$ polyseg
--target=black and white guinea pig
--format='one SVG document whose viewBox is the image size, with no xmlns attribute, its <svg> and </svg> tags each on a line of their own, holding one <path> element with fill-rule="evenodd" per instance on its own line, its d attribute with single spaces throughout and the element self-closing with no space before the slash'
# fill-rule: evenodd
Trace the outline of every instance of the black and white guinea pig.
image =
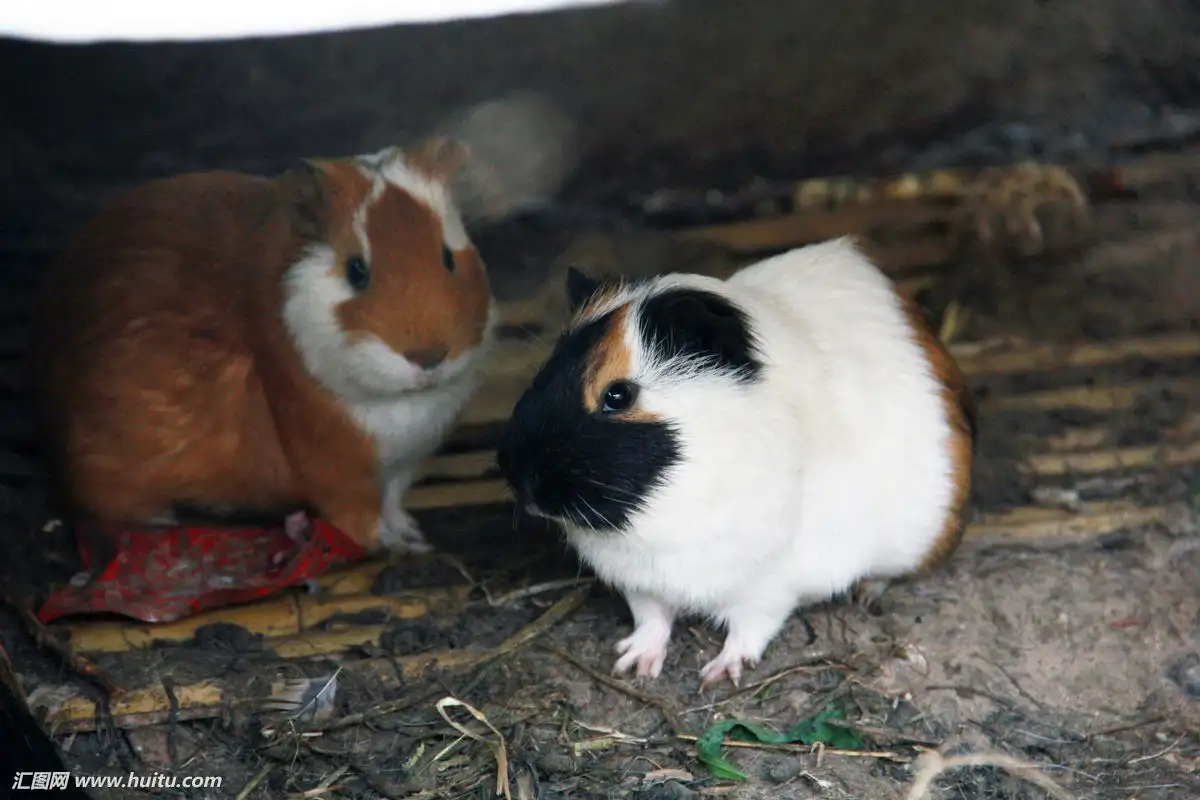
<svg viewBox="0 0 1200 800">
<path fill-rule="evenodd" d="M 975 410 L 960 371 L 919 311 L 850 239 L 844 238 L 797 249 L 750 265 L 724 281 L 694 274 L 672 274 L 637 282 L 598 284 L 574 270 L 567 279 L 574 317 L 514 410 L 498 452 L 499 467 L 524 510 L 560 522 L 568 539 L 599 577 L 622 592 L 632 612 L 635 630 L 618 644 L 615 670 L 654 678 L 661 672 L 676 615 L 702 614 L 728 627 L 723 650 L 700 671 L 703 682 L 739 681 L 744 664 L 753 667 L 796 607 L 825 600 L 864 579 L 886 579 L 918 573 L 942 564 L 958 547 L 968 507 L 975 436 Z"/>
</svg>

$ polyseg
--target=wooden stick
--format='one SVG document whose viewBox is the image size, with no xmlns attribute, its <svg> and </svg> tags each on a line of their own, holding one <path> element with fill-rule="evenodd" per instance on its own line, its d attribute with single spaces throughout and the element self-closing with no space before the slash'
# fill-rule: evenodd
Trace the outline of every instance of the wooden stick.
<svg viewBox="0 0 1200 800">
<path fill-rule="evenodd" d="M 121 652 L 150 647 L 155 641 L 184 642 L 191 640 L 199 628 L 216 623 L 235 624 L 252 634 L 273 638 L 296 635 L 337 615 L 374 611 L 386 613 L 390 618 L 414 619 L 426 616 L 435 610 L 446 610 L 462 607 L 472 588 L 466 584 L 444 588 L 415 590 L 402 596 L 348 595 L 319 596 L 291 593 L 275 599 L 206 612 L 166 624 L 132 624 L 123 621 L 75 623 L 60 627 L 68 634 L 72 652 Z"/>
<path fill-rule="evenodd" d="M 119 696 L 124 690 L 109 675 L 85 655 L 76 651 L 66 642 L 62 641 L 52 628 L 45 625 L 37 616 L 33 609 L 26 602 L 16 602 L 9 600 L 10 605 L 17 609 L 20 616 L 26 624 L 37 645 L 53 652 L 61 658 L 67 667 L 77 675 L 95 686 L 110 697 Z"/>
<path fill-rule="evenodd" d="M 354 625 L 344 628 L 331 631 L 304 631 L 296 635 L 264 640 L 263 647 L 282 659 L 296 659 L 344 653 L 359 648 L 366 647 L 379 648 L 383 634 L 387 630 L 387 625 Z"/>
<path fill-rule="evenodd" d="M 680 239 L 705 241 L 718 244 L 735 253 L 754 253 L 789 248 L 858 233 L 864 233 L 882 224 L 908 225 L 918 230 L 937 222 L 952 222 L 953 210 L 927 203 L 898 200 L 886 200 L 876 203 L 849 206 L 829 211 L 808 209 L 795 213 L 723 224 L 682 229 L 676 234 Z M 933 250 L 933 264 L 944 263 L 952 250 L 942 236 L 941 249 Z M 883 258 L 888 261 L 887 252 L 893 248 L 885 248 Z"/>
</svg>

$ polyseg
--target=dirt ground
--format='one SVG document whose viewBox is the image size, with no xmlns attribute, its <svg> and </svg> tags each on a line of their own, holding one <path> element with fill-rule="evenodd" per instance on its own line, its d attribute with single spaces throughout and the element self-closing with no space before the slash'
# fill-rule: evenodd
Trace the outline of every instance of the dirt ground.
<svg viewBox="0 0 1200 800">
<path fill-rule="evenodd" d="M 1193 461 L 1035 477 L 1022 468 L 1045 441 L 1102 425 L 1120 446 L 1162 443 L 1199 408 L 1200 389 L 1165 385 L 1197 376 L 1197 356 L 1125 358 L 1105 366 L 995 373 L 972 378 L 982 420 L 974 506 L 981 519 L 1020 508 L 1127 501 L 1171 512 L 1153 524 L 1118 526 L 1104 534 L 968 540 L 946 569 L 920 581 L 894 585 L 868 609 L 841 599 L 798 612 L 742 687 L 699 692 L 698 668 L 720 646 L 720 633 L 696 620 L 677 628 L 663 677 L 650 683 L 611 678 L 612 646 L 630 627 L 623 601 L 602 587 L 561 586 L 584 574 L 555 534 L 501 508 L 441 510 L 420 515 L 435 544 L 460 558 L 474 586 L 468 606 L 414 620 L 343 619 L 329 627 L 384 624 L 379 643 L 338 656 L 282 662 L 244 629 L 214 627 L 181 644 L 97 657 L 97 665 L 132 684 L 213 679 L 262 695 L 258 682 L 283 675 L 337 688 L 310 718 L 291 719 L 234 704 L 205 719 L 55 736 L 78 773 L 222 774 L 224 788 L 205 792 L 96 792 L 96 797 L 495 797 L 495 734 L 476 724 L 465 739 L 437 712 L 437 700 L 451 696 L 476 707 L 503 738 L 513 798 L 903 798 L 925 748 L 949 755 L 997 751 L 1030 763 L 1078 798 L 1165 799 L 1200 797 L 1200 465 Z M 945 80 L 911 63 L 924 39 L 897 36 L 896 63 L 923 77 L 856 115 L 828 93 L 792 116 L 778 109 L 810 88 L 786 83 L 757 93 L 743 90 L 757 75 L 774 75 L 791 39 L 761 45 L 762 62 L 699 72 L 720 98 L 670 106 L 670 87 L 707 48 L 724 52 L 728 41 L 675 46 L 661 71 L 648 68 L 646 51 L 668 47 L 669 25 L 656 21 L 631 40 L 638 59 L 610 55 L 613 70 L 647 74 L 645 87 L 619 103 L 595 87 L 563 99 L 580 79 L 570 42 L 612 43 L 625 27 L 576 25 L 554 45 L 486 59 L 476 27 L 421 37 L 362 34 L 325 43 L 276 44 L 256 62 L 248 46 L 167 48 L 159 54 L 81 49 L 68 54 L 0 43 L 0 65 L 36 71 L 60 100 L 48 104 L 6 68 L 0 129 L 7 147 L 0 319 L 3 552 L 0 576 L 7 591 L 39 593 L 76 570 L 68 537 L 35 533 L 46 512 L 41 482 L 21 466 L 37 458 L 18 376 L 29 290 L 63 234 L 104 190 L 139 178 L 199 165 L 270 169 L 298 153 L 367 147 L 403 128 L 405 103 L 418 104 L 410 129 L 423 129 L 460 104 L 512 89 L 501 76 L 421 88 L 412 82 L 307 114 L 303 136 L 280 123 L 280 97 L 310 109 L 340 87 L 314 64 L 339 64 L 356 77 L 384 75 L 402 61 L 384 43 L 442 55 L 457 40 L 476 75 L 554 62 L 561 74 L 541 82 L 582 124 L 582 162 L 559 202 L 541 219 L 480 233 L 502 297 L 517 297 L 553 263 L 591 257 L 621 269 L 675 269 L 701 256 L 632 221 L 629 209 L 651 189 L 741 185 L 757 174 L 780 179 L 846 166 L 862 171 L 1003 160 L 1035 152 L 1109 160 L 1123 139 L 1187 141 L 1195 77 L 1182 67 L 1194 14 L 1191 4 L 1163 2 L 1134 16 L 1114 2 L 1088 15 L 1078 3 L 1008 3 L 943 22 L 955 31 L 933 49 L 962 64 L 984 42 L 972 80 Z M 1142 335 L 1200 331 L 1200 212 L 1194 184 L 1183 178 L 1156 192 L 1105 204 L 1093 212 L 1097 241 L 1081 256 L 979 273 L 960 298 L 971 314 L 955 341 L 980 341 L 1002 335 L 1045 341 L 1113 342 Z M 833 705 L 864 745 L 854 752 L 822 752 L 803 745 L 724 748 L 748 782 L 720 780 L 697 757 L 693 738 L 723 719 L 756 721 L 783 730 Z M 36 707 L 77 681 L 8 611 L 0 613 L 0 637 Z M 535 624 L 558 602 L 565 615 L 535 638 L 467 669 L 379 675 L 354 666 L 436 651 L 487 652 Z M 1147 387 L 1137 403 L 1121 411 L 1012 408 L 1005 399 L 1058 388 L 1127 385 Z M 1050 796 L 1008 770 L 976 765 L 940 775 L 937 796 L 975 800 Z M 385 569 L 372 591 L 397 594 L 464 581 L 454 568 L 406 563 Z M 865 0 L 847 36 L 902 24 Z M 625 145 L 617 135 L 641 114 L 652 146 Z M 1063 96 L 1073 96 L 1081 123 L 1047 123 Z M 887 73 L 883 64 L 855 79 L 865 98 Z M 977 84 L 994 102 L 975 110 L 964 100 Z M 1074 49 L 1046 44 L 1069 29 Z M 793 144 L 807 130 L 820 147 Z M 1062 81 L 1035 80 L 1061 66 Z M 738 105 L 726 118 L 710 109 Z"/>
</svg>

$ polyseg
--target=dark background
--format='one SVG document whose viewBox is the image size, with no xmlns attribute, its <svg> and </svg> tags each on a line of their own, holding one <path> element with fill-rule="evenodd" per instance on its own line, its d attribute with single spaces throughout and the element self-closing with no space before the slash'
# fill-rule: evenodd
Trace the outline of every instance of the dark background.
<svg viewBox="0 0 1200 800">
<path fill-rule="evenodd" d="M 458 109 L 519 89 L 544 93 L 577 122 L 583 162 L 563 194 L 564 202 L 609 203 L 640 189 L 668 185 L 736 186 L 756 175 L 774 178 L 1002 160 L 1026 154 L 1068 160 L 1100 157 L 1197 126 L 1200 4 L 1190 0 L 926 0 L 906 4 L 887 0 L 672 0 L 552 14 L 291 38 L 207 43 L 64 46 L 0 40 L 0 240 L 6 250 L 51 247 L 111 188 L 182 170 L 223 167 L 271 172 L 299 155 L 333 155 L 372 149 L 422 133 Z"/>
</svg>

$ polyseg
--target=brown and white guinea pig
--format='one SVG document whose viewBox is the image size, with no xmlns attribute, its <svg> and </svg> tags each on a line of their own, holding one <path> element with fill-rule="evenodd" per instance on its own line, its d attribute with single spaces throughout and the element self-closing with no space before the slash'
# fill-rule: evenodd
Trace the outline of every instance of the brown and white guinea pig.
<svg viewBox="0 0 1200 800">
<path fill-rule="evenodd" d="M 82 516 L 149 524 L 170 524 L 182 509 L 207 515 L 258 514 L 312 509 L 368 549 L 424 552 L 430 546 L 402 502 L 419 463 L 435 450 L 479 384 L 481 362 L 491 341 L 496 314 L 488 277 L 449 193 L 448 181 L 468 154 L 460 144 L 436 138 L 406 152 L 397 148 L 344 159 L 307 160 L 272 178 L 222 172 L 189 174 L 151 182 L 117 197 L 75 237 L 46 279 L 35 330 L 35 382 L 51 447 L 49 455 L 69 507 Z"/>
<path fill-rule="evenodd" d="M 625 596 L 634 620 L 633 634 L 619 642 L 616 669 L 654 678 L 661 672 L 676 615 L 696 612 L 728 627 L 722 651 L 701 669 L 703 683 L 740 678 L 744 665 L 754 666 L 795 608 L 840 594 L 864 579 L 885 579 L 918 573 L 944 562 L 958 546 L 968 508 L 975 430 L 973 403 L 955 363 L 912 302 L 902 296 L 850 239 L 840 239 L 791 251 L 746 267 L 726 280 L 684 273 L 619 284 L 597 284 L 575 271 L 567 280 L 575 317 L 515 408 L 498 452 L 498 463 L 521 507 L 558 522 L 583 559 Z"/>
</svg>

